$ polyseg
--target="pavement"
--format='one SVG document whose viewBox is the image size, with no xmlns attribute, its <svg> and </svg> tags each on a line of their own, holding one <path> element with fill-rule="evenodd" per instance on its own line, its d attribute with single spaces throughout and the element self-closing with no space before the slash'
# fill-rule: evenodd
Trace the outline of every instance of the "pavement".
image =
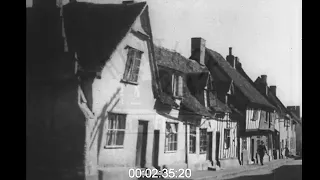
<svg viewBox="0 0 320 180">
<path fill-rule="evenodd" d="M 285 165 L 292 164 L 296 163 L 298 161 L 303 162 L 301 160 L 287 159 L 281 159 L 279 160 L 275 160 L 270 162 L 266 162 L 263 166 L 259 165 L 248 165 L 242 166 L 238 168 L 229 169 L 217 171 L 196 171 L 192 172 L 192 175 L 190 179 L 197 180 L 208 180 L 219 179 L 219 180 L 223 179 L 227 179 L 237 177 L 241 175 L 245 176 L 246 175 L 257 175 L 268 174 L 272 173 L 272 171 L 281 167 Z M 274 177 L 270 179 L 274 180 Z M 258 174 L 251 173 L 254 172 Z M 286 172 L 289 173 L 290 175 L 290 172 Z"/>
</svg>

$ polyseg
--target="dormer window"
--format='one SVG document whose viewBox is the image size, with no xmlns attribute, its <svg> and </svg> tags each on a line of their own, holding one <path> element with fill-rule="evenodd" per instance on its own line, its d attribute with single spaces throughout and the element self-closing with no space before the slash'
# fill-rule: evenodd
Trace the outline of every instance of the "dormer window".
<svg viewBox="0 0 320 180">
<path fill-rule="evenodd" d="M 181 75 L 173 74 L 172 75 L 172 88 L 173 96 L 176 97 L 182 97 L 183 95 L 183 77 Z"/>
<path fill-rule="evenodd" d="M 143 52 L 128 46 L 127 45 L 128 52 L 126 65 L 124 74 L 123 79 L 123 81 L 131 83 L 137 84 L 138 81 L 138 77 L 140 68 L 141 59 L 142 55 Z"/>
</svg>

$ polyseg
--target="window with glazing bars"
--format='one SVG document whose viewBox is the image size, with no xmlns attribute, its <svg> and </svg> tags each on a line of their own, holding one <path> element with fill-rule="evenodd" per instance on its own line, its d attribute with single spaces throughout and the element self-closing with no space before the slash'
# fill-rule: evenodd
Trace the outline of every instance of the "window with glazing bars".
<svg viewBox="0 0 320 180">
<path fill-rule="evenodd" d="M 180 75 L 174 74 L 173 72 L 172 77 L 172 88 L 173 96 L 178 97 L 182 97 L 183 95 L 183 77 Z"/>
<path fill-rule="evenodd" d="M 126 116 L 125 114 L 121 114 L 109 113 L 108 115 L 108 119 L 107 134 L 106 147 L 122 147 L 124 143 L 125 130 L 126 126 Z"/>
<path fill-rule="evenodd" d="M 200 153 L 206 153 L 207 149 L 207 129 L 200 129 Z"/>
<path fill-rule="evenodd" d="M 168 123 L 167 121 L 166 125 L 165 140 L 165 152 L 176 151 L 177 149 L 177 139 L 178 133 L 177 135 L 178 128 L 178 124 L 176 123 Z"/>
<path fill-rule="evenodd" d="M 189 153 L 195 153 L 196 151 L 196 126 L 194 125 L 190 125 L 190 131 L 189 140 L 190 138 L 189 143 L 190 141 L 189 146 Z"/>
<path fill-rule="evenodd" d="M 129 82 L 137 83 L 138 81 L 138 77 L 140 68 L 141 58 L 143 52 L 140 51 L 136 49 L 132 48 L 128 46 L 128 53 L 127 58 L 124 75 L 123 78 L 124 81 Z"/>
</svg>

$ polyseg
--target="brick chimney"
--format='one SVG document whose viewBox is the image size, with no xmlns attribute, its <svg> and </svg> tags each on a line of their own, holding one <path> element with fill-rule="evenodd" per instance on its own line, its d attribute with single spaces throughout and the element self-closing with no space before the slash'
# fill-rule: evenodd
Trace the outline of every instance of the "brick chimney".
<svg viewBox="0 0 320 180">
<path fill-rule="evenodd" d="M 257 82 L 257 86 L 260 92 L 261 93 L 267 96 L 268 96 L 268 88 L 267 79 L 267 75 L 262 75 L 260 76 L 260 80 L 261 81 Z"/>
<path fill-rule="evenodd" d="M 236 67 L 236 63 L 237 57 L 235 58 L 232 53 L 232 47 L 229 47 L 229 55 L 227 55 L 226 59 L 229 63 L 231 66 L 232 67 L 235 69 Z"/>
<path fill-rule="evenodd" d="M 205 45 L 206 41 L 203 38 L 199 37 L 194 37 L 196 38 L 191 38 L 191 54 L 193 55 L 193 59 L 200 63 L 201 65 L 205 65 L 205 51 L 206 47 Z"/>
<path fill-rule="evenodd" d="M 267 85 L 267 75 L 261 75 L 261 83 Z"/>
<path fill-rule="evenodd" d="M 270 86 L 270 90 L 273 94 L 274 95 L 276 96 L 276 86 Z"/>
</svg>

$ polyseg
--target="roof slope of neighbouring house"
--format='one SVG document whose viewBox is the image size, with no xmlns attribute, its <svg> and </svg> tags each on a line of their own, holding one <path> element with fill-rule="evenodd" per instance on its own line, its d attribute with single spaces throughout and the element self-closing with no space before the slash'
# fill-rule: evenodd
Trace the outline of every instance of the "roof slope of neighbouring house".
<svg viewBox="0 0 320 180">
<path fill-rule="evenodd" d="M 65 5 L 63 9 L 64 25 L 67 38 L 68 47 L 70 51 L 77 52 L 79 60 L 79 62 L 83 69 L 95 72 L 101 70 L 105 63 L 110 57 L 117 46 L 126 35 L 137 18 L 142 12 L 146 6 L 146 2 L 135 3 L 126 5 L 127 4 L 98 4 L 83 2 L 74 2 Z"/>
<path fill-rule="evenodd" d="M 210 49 L 206 48 L 206 52 L 217 64 L 233 81 L 236 87 L 248 98 L 251 103 L 259 106 L 274 109 L 276 108 L 270 103 L 268 101 L 251 83 L 236 70 L 233 68 L 231 66 L 220 54 Z"/>
<path fill-rule="evenodd" d="M 155 53 L 155 57 L 157 65 L 176 70 L 181 72 L 185 74 L 193 75 L 199 73 L 209 73 L 208 69 L 204 66 L 201 66 L 198 62 L 186 58 L 180 54 L 171 50 L 162 47 L 154 46 Z M 230 109 L 210 92 L 209 96 L 210 100 L 210 109 L 205 108 L 197 99 L 196 97 L 192 95 L 189 89 L 186 85 L 186 81 L 184 84 L 184 94 L 182 102 L 182 105 L 189 110 L 200 115 L 209 116 L 213 116 L 209 111 L 213 110 L 213 112 L 230 112 Z"/>
<path fill-rule="evenodd" d="M 286 114 L 290 113 L 289 112 L 285 106 L 283 104 L 279 98 L 271 92 L 270 87 L 268 87 L 268 96 L 265 98 L 268 98 L 269 102 L 271 102 L 276 108 L 280 114 L 280 117 L 282 117 L 286 118 Z M 257 84 L 261 83 L 261 79 L 259 76 L 254 83 Z"/>
</svg>

